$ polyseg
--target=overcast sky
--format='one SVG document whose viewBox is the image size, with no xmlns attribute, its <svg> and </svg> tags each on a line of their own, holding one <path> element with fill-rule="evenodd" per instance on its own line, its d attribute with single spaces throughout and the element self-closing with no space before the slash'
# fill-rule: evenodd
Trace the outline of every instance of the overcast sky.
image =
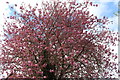
<svg viewBox="0 0 120 80">
<path fill-rule="evenodd" d="M 109 26 L 111 30 L 117 31 L 118 29 L 118 20 L 117 16 L 116 16 L 112 13 L 117 12 L 118 8 L 118 0 L 92 0 L 92 2 L 98 3 L 98 7 L 90 7 L 90 12 L 99 17 L 100 18 L 102 18 L 104 16 L 108 17 L 109 19 L 113 21 L 113 24 L 109 24 L 108 26 Z M 4 18 L 3 13 L 6 15 L 11 15 L 11 12 L 8 5 L 5 3 L 8 2 L 10 3 L 10 5 L 18 4 L 16 5 L 20 6 L 22 2 L 27 3 L 25 4 L 30 4 L 34 6 L 36 3 L 40 3 L 40 5 L 42 0 L 0 0 L 0 31 L 2 31 L 2 26 L 4 22 Z M 118 52 L 118 47 L 111 47 L 115 49 L 115 53 Z M 82 0 L 75 0 L 78 2 L 84 1 Z M 64 0 L 63 0 L 61 1 L 66 1 Z M 1 32 L 0 34 L 2 34 Z"/>
</svg>

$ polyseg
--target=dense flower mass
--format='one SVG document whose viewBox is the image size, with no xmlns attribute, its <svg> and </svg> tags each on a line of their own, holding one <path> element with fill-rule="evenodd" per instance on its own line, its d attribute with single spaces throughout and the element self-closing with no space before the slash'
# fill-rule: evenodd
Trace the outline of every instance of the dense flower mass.
<svg viewBox="0 0 120 80">
<path fill-rule="evenodd" d="M 109 30 L 104 24 L 107 24 L 111 22 L 105 17 L 104 17 L 100 19 L 92 14 L 90 14 L 88 10 L 89 6 L 92 6 L 97 7 L 98 5 L 91 3 L 93 2 L 88 2 L 78 3 L 74 1 L 70 2 L 71 1 L 65 2 L 55 1 L 57 2 L 45 3 L 44 3 L 42 8 L 38 8 L 38 4 L 37 3 L 35 7 L 28 5 L 28 7 L 20 6 L 20 13 L 14 12 L 14 15 L 9 17 L 12 21 L 12 22 L 5 21 L 4 36 L 6 37 L 2 43 L 2 52 L 0 58 L 2 64 L 4 68 L 3 67 L 3 72 L 8 70 L 24 78 L 44 78 L 60 80 L 63 78 L 74 78 L 89 77 L 87 78 L 111 77 L 112 75 L 111 71 L 114 70 L 118 71 L 117 70 L 117 64 L 111 61 L 111 58 L 116 59 L 117 55 L 112 52 L 114 51 L 110 49 L 110 45 L 115 45 L 115 41 L 117 41 L 116 34 Z M 17 7 L 16 3 L 15 6 Z"/>
</svg>

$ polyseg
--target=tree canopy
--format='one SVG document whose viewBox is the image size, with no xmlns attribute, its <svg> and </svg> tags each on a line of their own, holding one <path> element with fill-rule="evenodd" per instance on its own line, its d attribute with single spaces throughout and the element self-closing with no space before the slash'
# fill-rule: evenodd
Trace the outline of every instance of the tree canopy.
<svg viewBox="0 0 120 80">
<path fill-rule="evenodd" d="M 26 8 L 24 5 L 20 6 L 20 11 L 19 13 L 15 11 L 13 15 L 7 18 L 12 19 L 10 22 L 6 19 L 4 31 L 4 40 L 2 43 L 2 51 L 0 55 L 0 61 L 3 67 L 3 71 L 13 72 L 13 74 L 15 74 L 19 75 L 23 78 L 45 78 L 49 80 L 49 79 L 60 80 L 63 78 L 79 78 L 83 77 L 94 78 L 102 78 L 100 77 L 107 78 L 112 77 L 113 74 L 111 73 L 114 69 L 117 73 L 117 65 L 118 64 L 113 61 L 111 61 L 111 57 L 113 60 L 117 59 L 117 55 L 113 53 L 113 50 L 111 50 L 110 45 L 116 46 L 115 41 L 117 41 L 116 33 L 112 32 L 109 28 L 105 26 L 105 24 L 109 24 L 111 22 L 105 17 L 104 17 L 100 19 L 89 12 L 88 8 L 91 6 L 97 7 L 97 4 L 93 4 L 92 2 L 88 2 L 78 3 L 74 1 L 63 2 L 57 1 L 53 1 L 55 2 L 47 3 L 43 3 L 42 7 L 40 8 L 38 7 L 39 3 L 34 7 L 30 5 L 29 4 Z"/>
</svg>

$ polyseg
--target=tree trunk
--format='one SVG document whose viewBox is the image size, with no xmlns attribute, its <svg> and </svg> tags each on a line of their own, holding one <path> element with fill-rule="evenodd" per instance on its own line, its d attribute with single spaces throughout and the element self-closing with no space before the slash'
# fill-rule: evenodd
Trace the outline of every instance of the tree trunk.
<svg viewBox="0 0 120 80">
<path fill-rule="evenodd" d="M 47 78 L 43 80 L 56 80 L 55 72 L 54 72 L 50 72 L 50 70 L 54 70 L 55 71 L 55 65 L 52 65 L 49 60 L 49 55 L 47 51 L 45 50 L 43 51 L 44 59 L 42 63 L 44 64 L 48 64 L 43 68 L 42 72 L 43 70 L 43 76 L 46 76 Z"/>
<path fill-rule="evenodd" d="M 43 76 L 46 76 L 47 78 L 43 80 L 52 80 L 50 79 L 55 80 L 56 80 L 55 73 L 56 72 L 50 72 L 50 70 L 55 70 L 55 65 L 47 64 L 47 65 L 43 70 Z"/>
</svg>

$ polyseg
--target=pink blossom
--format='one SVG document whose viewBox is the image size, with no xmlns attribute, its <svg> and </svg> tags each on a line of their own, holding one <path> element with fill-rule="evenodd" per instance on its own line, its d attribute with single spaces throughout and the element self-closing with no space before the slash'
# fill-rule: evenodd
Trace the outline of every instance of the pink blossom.
<svg viewBox="0 0 120 80">
<path fill-rule="evenodd" d="M 45 78 L 47 78 L 47 76 L 42 77 Z"/>
<path fill-rule="evenodd" d="M 50 70 L 50 72 L 54 72 L 54 70 Z"/>
<path fill-rule="evenodd" d="M 92 77 L 98 77 L 102 75 L 109 76 L 112 71 L 111 70 L 111 69 L 116 70 L 117 68 L 117 63 L 112 63 L 110 62 L 115 62 L 110 59 L 116 60 L 118 56 L 116 54 L 112 54 L 114 50 L 110 49 L 109 43 L 110 44 L 115 45 L 115 40 L 116 42 L 118 38 L 113 33 L 115 32 L 110 31 L 106 26 L 110 21 L 107 17 L 99 18 L 100 17 L 93 15 L 95 14 L 90 14 L 90 12 L 88 9 L 89 6 L 97 7 L 97 4 L 93 3 L 88 0 L 84 2 L 82 3 L 84 4 L 78 3 L 77 4 L 76 0 L 65 2 L 66 3 L 59 1 L 56 0 L 55 2 L 45 3 L 41 6 L 42 8 L 38 7 L 38 4 L 34 7 L 30 5 L 26 5 L 22 4 L 19 8 L 19 12 L 14 12 L 16 13 L 11 16 L 10 16 L 4 20 L 3 35 L 4 39 L 0 40 L 1 45 L 0 52 L 0 61 L 1 65 L 5 65 L 1 69 L 2 72 L 11 72 L 14 68 L 15 73 L 16 71 L 21 73 L 23 78 L 24 77 L 31 77 L 36 78 L 40 77 L 43 78 L 51 77 L 55 76 L 55 78 L 59 78 L 60 74 L 62 78 L 66 76 L 66 78 L 70 77 L 81 77 L 79 76 L 87 77 L 91 76 Z M 99 69 L 104 71 L 104 70 L 108 72 L 108 74 L 105 74 L 105 72 L 99 72 Z M 18 7 L 15 3 L 15 6 L 10 8 Z M 102 24 L 106 24 L 104 28 Z M 9 19 L 13 19 L 10 22 Z M 46 74 L 50 74 L 49 76 Z M 51 73 L 54 72 L 54 74 Z M 8 3 L 10 2 L 5 2 Z"/>
</svg>

